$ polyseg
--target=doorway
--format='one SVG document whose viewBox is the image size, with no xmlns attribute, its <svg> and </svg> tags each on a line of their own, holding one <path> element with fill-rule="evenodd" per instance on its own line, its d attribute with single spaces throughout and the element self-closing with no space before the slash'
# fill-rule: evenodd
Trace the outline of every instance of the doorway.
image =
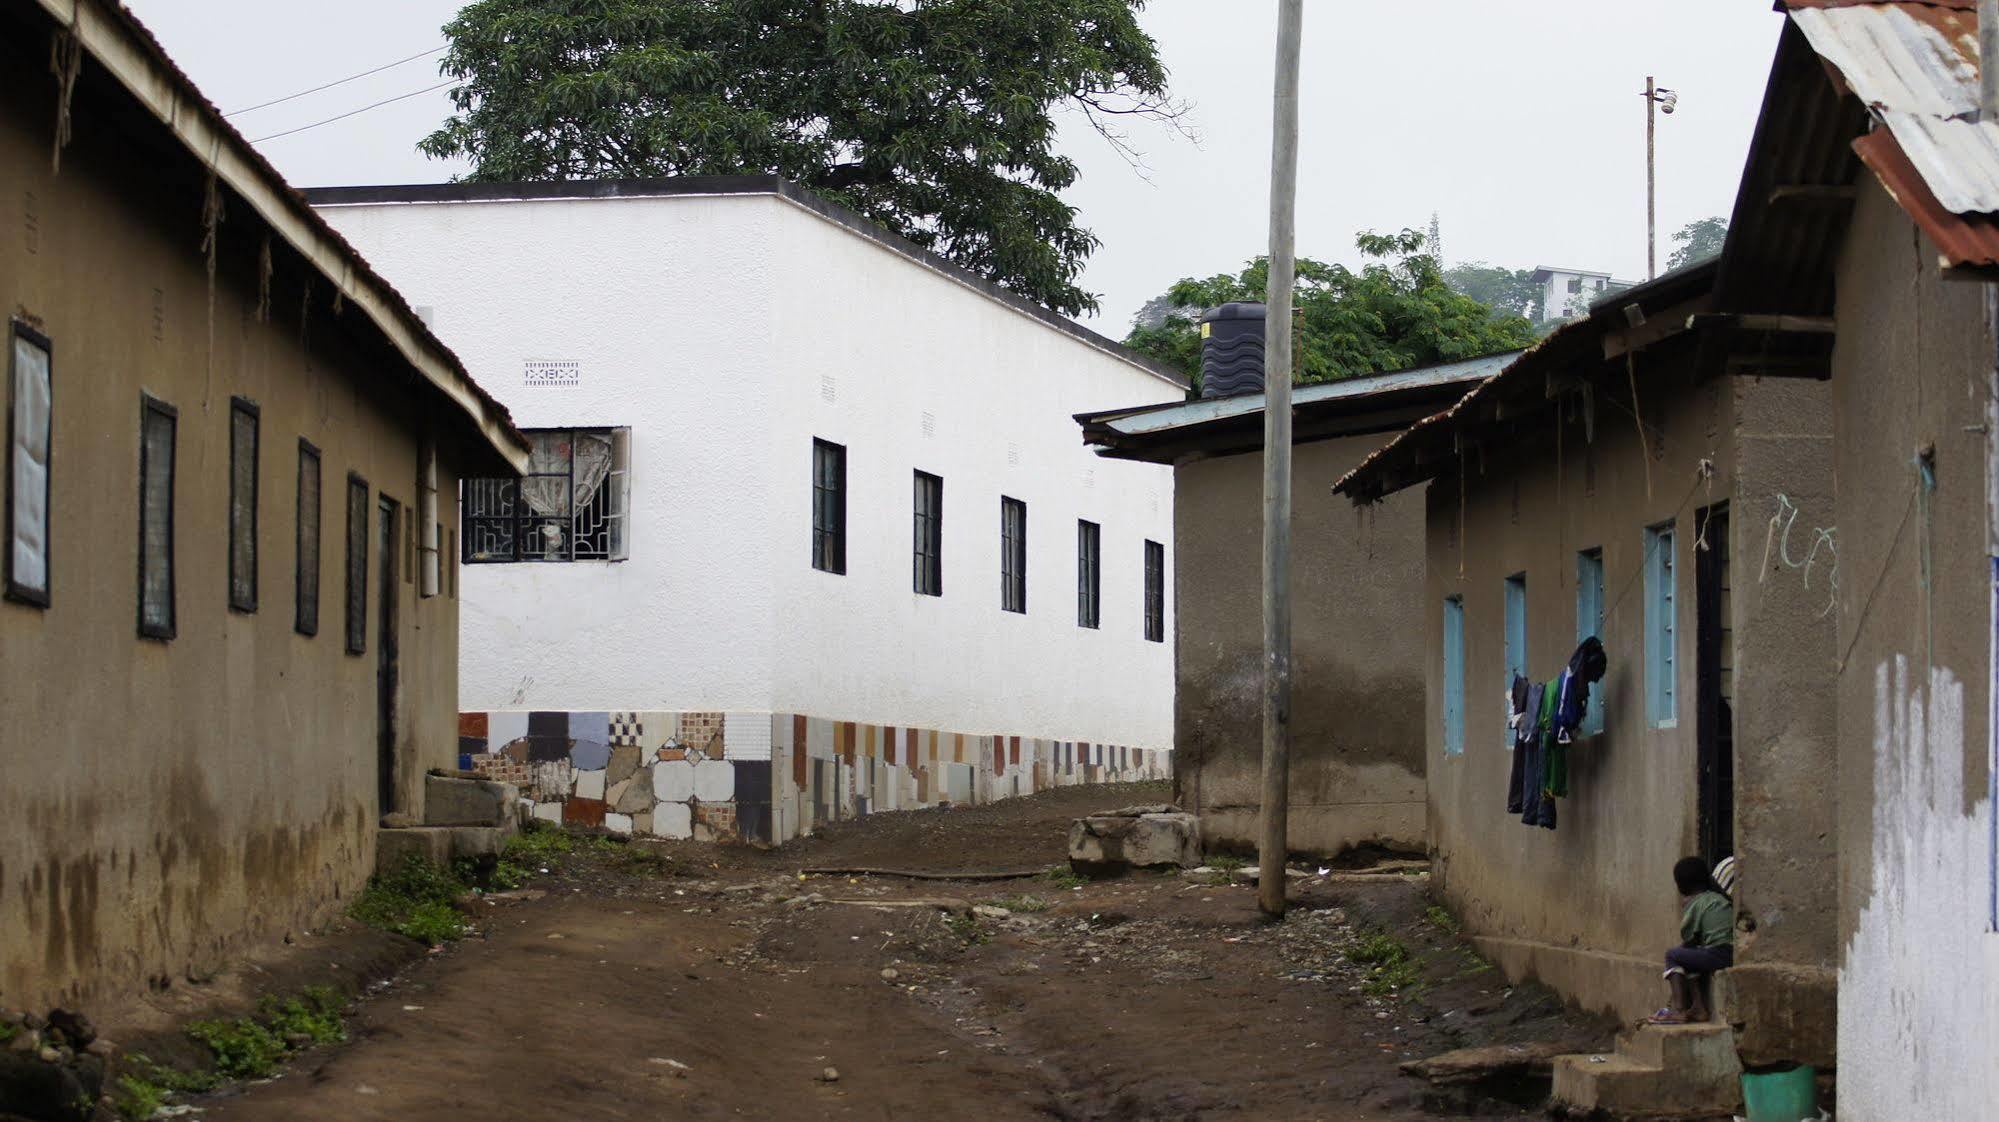
<svg viewBox="0 0 1999 1122">
<path fill-rule="evenodd" d="M 1733 648 L 1730 561 L 1730 519 L 1726 502 L 1698 510 L 1695 558 L 1697 627 L 1696 634 L 1698 844 L 1701 857 L 1711 865 L 1734 853 Z"/>
<path fill-rule="evenodd" d="M 378 640 L 377 651 L 378 781 L 378 813 L 384 815 L 401 809 L 397 779 L 396 693 L 398 681 L 398 636 L 397 623 L 398 583 L 399 505 L 384 495 L 379 499 L 377 515 Z"/>
</svg>

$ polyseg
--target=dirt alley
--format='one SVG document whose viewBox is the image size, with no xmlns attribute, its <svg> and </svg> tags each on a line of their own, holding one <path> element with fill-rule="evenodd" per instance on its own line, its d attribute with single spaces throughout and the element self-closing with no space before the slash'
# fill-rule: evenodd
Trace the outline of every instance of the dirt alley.
<svg viewBox="0 0 1999 1122">
<path fill-rule="evenodd" d="M 478 935 L 413 963 L 357 1007 L 347 1044 L 305 1052 L 284 1077 L 195 1101 L 212 1120 L 703 1119 L 1429 1119 L 1422 1085 L 1397 1071 L 1399 1061 L 1465 1045 L 1563 1037 L 1590 1047 L 1603 1027 L 1569 1019 L 1544 992 L 1510 989 L 1451 934 L 1447 917 L 1427 910 L 1423 876 L 1340 873 L 1293 879 L 1294 914 L 1281 926 L 1259 921 L 1250 887 L 1176 873 L 1070 885 L 1051 878 L 981 882 L 797 875 L 803 867 L 860 866 L 952 871 L 1058 865 L 1070 821 L 1081 813 L 1165 799 L 1164 784 L 1062 789 L 987 806 L 876 815 L 776 851 L 633 842 L 671 855 L 679 876 L 599 857 L 566 861 L 535 881 L 541 897 L 481 909 Z M 1367 935 L 1387 931 L 1414 956 L 1399 977 L 1349 958 Z M 1453 1117 L 1517 1117 L 1533 1109 L 1430 1101 Z M 919 901 L 951 896 L 989 909 L 969 919 Z"/>
</svg>

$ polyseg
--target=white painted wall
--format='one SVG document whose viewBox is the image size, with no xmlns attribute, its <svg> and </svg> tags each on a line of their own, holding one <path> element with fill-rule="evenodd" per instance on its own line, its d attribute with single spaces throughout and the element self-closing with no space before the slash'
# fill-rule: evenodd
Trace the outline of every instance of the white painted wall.
<svg viewBox="0 0 1999 1122">
<path fill-rule="evenodd" d="M 1875 672 L 1872 872 L 1873 894 L 1861 911 L 1841 967 L 1838 1018 L 1840 1116 L 1862 1119 L 1980 1119 L 1993 1117 L 1999 1103 L 1999 935 L 1988 930 L 1990 832 L 1995 808 L 1989 795 L 1965 800 L 1963 754 L 1983 749 L 1967 740 L 1963 685 L 1948 667 L 1933 668 L 1926 683 L 1921 666 L 1900 654 Z"/>
<path fill-rule="evenodd" d="M 904 726 L 1170 747 L 1172 645 L 1142 639 L 1142 540 L 1165 542 L 1171 589 L 1171 469 L 1097 459 L 1083 447 L 1072 413 L 1179 398 L 1178 388 L 778 195 L 334 205 L 323 212 L 413 303 L 434 308 L 434 328 L 523 427 L 627 425 L 632 431 L 630 560 L 462 568 L 461 710 L 771 710 Z M 848 446 L 848 574 L 821 574 L 810 567 L 810 456 L 815 435 Z M 945 596 L 920 598 L 911 591 L 912 471 L 919 467 L 945 478 Z M 999 609 L 999 499 L 1004 492 L 1029 504 L 1029 612 L 1025 617 Z M 1076 519 L 1103 524 L 1103 628 L 1076 627 Z M 525 387 L 521 368 L 528 359 L 576 359 L 584 365 L 578 387 Z"/>
</svg>

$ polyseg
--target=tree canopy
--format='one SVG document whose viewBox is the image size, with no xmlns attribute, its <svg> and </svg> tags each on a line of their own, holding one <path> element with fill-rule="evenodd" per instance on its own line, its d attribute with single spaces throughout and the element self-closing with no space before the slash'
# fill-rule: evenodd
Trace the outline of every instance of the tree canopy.
<svg viewBox="0 0 1999 1122">
<path fill-rule="evenodd" d="M 1457 263 L 1442 272 L 1445 282 L 1455 290 L 1489 306 L 1497 313 L 1520 316 L 1534 323 L 1547 318 L 1543 287 L 1533 281 L 1533 269 L 1510 269 L 1480 261 Z"/>
<path fill-rule="evenodd" d="M 1033 300 L 1072 315 L 1095 309 L 1096 298 L 1075 283 L 1097 241 L 1058 195 L 1077 179 L 1077 166 L 1055 148 L 1057 110 L 1073 111 L 1122 148 L 1121 121 L 1144 117 L 1178 120 L 1155 44 L 1136 21 L 1145 0 L 573 0 L 473 0 L 444 28 L 450 42 L 440 70 L 462 81 L 451 93 L 457 111 L 419 147 L 436 157 L 469 157 L 474 180 L 499 181 L 760 173 L 783 175 Z"/>
<path fill-rule="evenodd" d="M 1719 255 L 1723 251 L 1728 225 L 1728 220 L 1717 215 L 1688 223 L 1672 235 L 1672 240 L 1676 245 L 1667 262 L 1667 268 L 1671 270 Z"/>
<path fill-rule="evenodd" d="M 1434 258 L 1422 252 L 1424 235 L 1412 229 L 1393 234 L 1360 233 L 1356 243 L 1365 261 L 1360 270 L 1300 257 L 1295 291 L 1295 381 L 1314 383 L 1463 359 L 1529 345 L 1537 338 L 1530 322 L 1520 314 L 1499 311 L 1450 287 Z M 1198 383 L 1200 349 L 1198 311 L 1233 301 L 1262 302 L 1267 295 L 1268 259 L 1258 256 L 1238 274 L 1183 279 L 1168 289 L 1164 300 L 1176 310 L 1157 327 L 1136 323 L 1125 344 L 1181 371 Z"/>
</svg>

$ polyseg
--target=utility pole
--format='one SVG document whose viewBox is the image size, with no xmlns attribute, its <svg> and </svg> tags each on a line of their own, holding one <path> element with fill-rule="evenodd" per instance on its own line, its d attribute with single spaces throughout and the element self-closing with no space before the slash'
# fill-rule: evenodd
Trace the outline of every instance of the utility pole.
<svg viewBox="0 0 1999 1122">
<path fill-rule="evenodd" d="M 1295 221 L 1299 126 L 1299 83 L 1303 0 L 1280 0 L 1274 90 L 1266 334 L 1263 538 L 1264 689 L 1262 723 L 1262 808 L 1259 847 L 1259 909 L 1269 918 L 1282 918 L 1286 909 L 1291 654 L 1290 557 L 1293 343 L 1293 291 L 1295 279 Z"/>
<path fill-rule="evenodd" d="M 1674 111 L 1679 96 L 1673 90 L 1657 87 L 1653 76 L 1647 75 L 1644 95 L 1646 102 L 1647 248 L 1648 279 L 1656 277 L 1656 112 L 1660 110 L 1669 115 Z"/>
<path fill-rule="evenodd" d="M 1988 635 L 1993 636 L 1988 653 L 1988 679 L 1999 667 L 1999 613 L 1999 352 L 1995 352 L 1992 369 L 1988 372 L 1985 426 L 1986 476 L 1985 482 L 1988 525 L 1988 578 L 1991 583 L 1989 598 Z M 1999 121 L 1999 0 L 1979 0 L 1977 12 L 1981 78 L 1979 108 L 1981 122 Z M 1988 794 L 1999 807 L 1999 690 L 1992 690 L 1988 698 Z M 1986 326 L 1999 348 L 1999 284 L 1986 284 Z M 1988 900 L 1988 931 L 1999 931 L 1999 876 L 1992 878 Z M 1988 835 L 1992 853 L 1999 854 L 1999 816 L 1995 816 Z"/>
</svg>

